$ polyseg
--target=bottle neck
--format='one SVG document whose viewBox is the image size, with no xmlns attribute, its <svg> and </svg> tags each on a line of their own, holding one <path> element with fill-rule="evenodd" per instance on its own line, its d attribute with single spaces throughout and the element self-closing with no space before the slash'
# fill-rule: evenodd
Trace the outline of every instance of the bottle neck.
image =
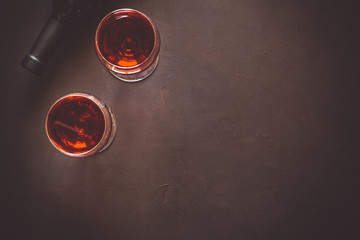
<svg viewBox="0 0 360 240">
<path fill-rule="evenodd" d="M 22 62 L 23 66 L 35 74 L 41 74 L 46 65 L 57 46 L 62 40 L 68 30 L 69 26 L 76 22 L 81 17 L 87 14 L 91 10 L 98 6 L 103 0 L 53 0 L 53 10 L 49 19 L 38 36 L 30 51 L 30 53 L 25 56 Z"/>
</svg>

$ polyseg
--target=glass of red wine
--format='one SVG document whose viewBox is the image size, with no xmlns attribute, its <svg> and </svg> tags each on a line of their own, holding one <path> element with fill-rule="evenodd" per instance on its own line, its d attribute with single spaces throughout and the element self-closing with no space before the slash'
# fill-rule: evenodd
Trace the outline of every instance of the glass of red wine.
<svg viewBox="0 0 360 240">
<path fill-rule="evenodd" d="M 92 95 L 85 93 L 72 93 L 59 98 L 51 107 L 46 118 L 46 133 L 53 146 L 62 153 L 68 156 L 75 157 L 85 157 L 104 150 L 110 145 L 114 138 L 116 133 L 116 123 L 115 118 L 109 107 L 108 107 L 99 99 Z"/>
<path fill-rule="evenodd" d="M 95 36 L 95 48 L 99 59 L 109 70 L 114 76 L 121 80 L 129 82 L 134 82 L 142 80 L 149 76 L 155 69 L 159 61 L 160 39 L 159 31 L 156 26 L 150 18 L 144 14 L 136 10 L 130 9 L 119 9 L 110 13 L 103 18 L 98 26 Z"/>
</svg>

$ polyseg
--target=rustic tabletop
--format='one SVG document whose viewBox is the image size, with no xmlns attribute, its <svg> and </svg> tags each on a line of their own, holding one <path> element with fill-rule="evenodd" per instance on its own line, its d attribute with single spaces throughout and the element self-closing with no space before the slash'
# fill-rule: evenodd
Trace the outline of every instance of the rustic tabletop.
<svg viewBox="0 0 360 240">
<path fill-rule="evenodd" d="M 1 3 L 1 108 L 1 181 L 4 185 L 1 205 L 4 231 L 0 233 L 2 239 L 168 239 L 357 239 L 359 222 L 359 116 L 358 112 L 359 18 L 354 4 L 291 0 L 257 1 L 213 0 L 209 1 L 189 0 L 178 1 L 168 0 L 119 0 L 102 6 L 91 16 L 79 22 L 56 50 L 43 74 L 39 78 L 20 66 L 21 60 L 28 52 L 51 12 L 51 1 L 39 0 Z M 158 26 L 162 41 L 159 66 L 150 77 L 138 83 L 127 83 L 115 79 L 98 60 L 94 48 L 94 35 L 98 23 L 109 11 L 125 7 L 136 9 L 150 16 Z M 53 102 L 65 94 L 78 91 L 90 93 L 102 99 L 115 113 L 118 125 L 116 139 L 106 151 L 83 159 L 75 159 L 62 155 L 50 144 L 44 129 L 46 114 Z"/>
</svg>

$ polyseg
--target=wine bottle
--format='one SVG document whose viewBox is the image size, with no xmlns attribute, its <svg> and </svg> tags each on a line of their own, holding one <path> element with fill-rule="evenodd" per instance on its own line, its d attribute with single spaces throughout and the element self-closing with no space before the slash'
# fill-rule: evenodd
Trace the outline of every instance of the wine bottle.
<svg viewBox="0 0 360 240">
<path fill-rule="evenodd" d="M 48 61 L 52 55 L 57 45 L 61 42 L 63 38 L 69 30 L 70 26 L 77 22 L 82 17 L 88 14 L 89 12 L 100 4 L 103 0 L 53 0 L 53 10 L 51 15 L 35 41 L 29 53 L 24 58 L 22 62 L 22 66 L 34 73 L 40 75 L 44 69 Z"/>
</svg>

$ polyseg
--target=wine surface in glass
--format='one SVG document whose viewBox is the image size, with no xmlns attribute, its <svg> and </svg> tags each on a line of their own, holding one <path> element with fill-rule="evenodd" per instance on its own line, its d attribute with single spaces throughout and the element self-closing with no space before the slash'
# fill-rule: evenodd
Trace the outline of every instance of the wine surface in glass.
<svg viewBox="0 0 360 240">
<path fill-rule="evenodd" d="M 69 153 L 82 153 L 90 150 L 96 146 L 100 141 L 104 133 L 105 125 L 104 116 L 99 107 L 91 100 L 81 96 L 71 96 L 61 100 L 53 106 L 49 113 L 47 121 L 47 128 L 49 136 L 53 141 L 54 144 L 61 149 Z"/>
<path fill-rule="evenodd" d="M 153 28 L 150 22 L 143 16 L 137 13 L 132 13 L 130 12 L 123 15 L 118 16 L 114 19 L 106 24 L 102 29 L 99 36 L 99 47 L 102 54 L 106 59 L 108 61 L 121 67 L 132 67 L 141 64 L 150 54 L 154 46 L 155 36 Z"/>
</svg>

